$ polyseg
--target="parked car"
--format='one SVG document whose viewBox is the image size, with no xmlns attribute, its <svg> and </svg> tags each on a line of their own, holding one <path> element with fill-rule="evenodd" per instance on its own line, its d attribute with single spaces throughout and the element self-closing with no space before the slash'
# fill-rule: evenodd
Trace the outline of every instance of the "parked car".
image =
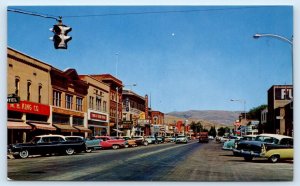
<svg viewBox="0 0 300 186">
<path fill-rule="evenodd" d="M 273 134 L 261 134 L 256 137 L 254 141 L 242 141 L 237 144 L 237 148 L 235 149 L 234 150 L 238 156 L 244 157 L 245 161 L 250 161 L 254 158 L 264 158 L 269 160 L 269 161 L 274 163 L 281 159 L 293 159 L 293 138 L 288 136 Z"/>
<path fill-rule="evenodd" d="M 65 136 L 66 140 L 73 141 L 84 141 L 86 146 L 85 152 L 92 152 L 93 150 L 97 150 L 101 149 L 101 144 L 100 146 L 101 139 L 96 139 L 92 137 L 91 139 L 87 139 L 81 136 Z"/>
<path fill-rule="evenodd" d="M 202 142 L 208 143 L 209 142 L 208 133 L 209 132 L 200 132 L 199 137 L 199 143 L 204 143 Z"/>
<path fill-rule="evenodd" d="M 133 136 L 132 139 L 134 139 L 136 144 L 138 145 L 142 145 L 147 146 L 149 144 L 147 140 L 145 140 L 143 136 Z"/>
<path fill-rule="evenodd" d="M 224 142 L 222 149 L 225 150 L 232 150 L 236 147 L 238 142 L 240 141 L 244 141 L 246 140 L 250 141 L 254 140 L 257 135 L 244 135 L 246 136 L 238 137 L 233 137 L 226 142 Z"/>
<path fill-rule="evenodd" d="M 65 139 L 65 136 L 59 135 L 38 135 L 40 136 L 36 136 L 28 143 L 21 143 L 13 144 L 9 145 L 8 150 L 14 157 L 19 158 L 26 158 L 30 155 L 44 155 L 56 153 L 63 154 L 72 155 L 75 151 L 78 152 L 84 151 L 86 149 L 84 141 L 69 141 Z"/>
<path fill-rule="evenodd" d="M 183 135 L 180 135 L 176 137 L 176 141 L 175 142 L 176 144 L 181 143 L 188 143 L 188 138 L 187 137 Z"/>
<path fill-rule="evenodd" d="M 156 137 L 156 138 L 153 136 L 146 136 L 145 138 L 146 142 L 147 140 L 149 144 L 155 144 L 162 143 L 162 138 L 160 137 Z"/>
<path fill-rule="evenodd" d="M 123 147 L 127 147 L 125 146 L 128 145 L 125 139 L 119 139 L 114 137 L 108 136 L 95 136 L 94 138 L 103 140 L 100 143 L 101 147 L 104 149 L 110 149 L 108 148 L 118 149 Z"/>
<path fill-rule="evenodd" d="M 137 146 L 136 141 L 137 140 L 130 138 L 132 137 L 127 136 L 123 136 L 119 139 L 123 139 L 127 142 L 126 143 L 125 147 L 127 148 L 128 147 L 136 147 Z"/>
<path fill-rule="evenodd" d="M 173 136 L 166 136 L 165 138 L 165 142 L 175 142 L 175 137 Z"/>
</svg>

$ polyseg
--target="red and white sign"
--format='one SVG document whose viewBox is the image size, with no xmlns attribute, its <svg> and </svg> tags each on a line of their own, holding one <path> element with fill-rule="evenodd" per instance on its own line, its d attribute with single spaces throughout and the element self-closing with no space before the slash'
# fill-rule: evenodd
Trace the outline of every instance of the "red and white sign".
<svg viewBox="0 0 300 186">
<path fill-rule="evenodd" d="M 27 101 L 20 101 L 20 103 L 11 103 L 7 104 L 7 109 L 10 111 L 15 111 L 25 113 L 36 114 L 40 115 L 44 115 L 49 116 L 50 114 L 50 107 L 51 106 L 37 103 L 35 103 Z"/>
<path fill-rule="evenodd" d="M 104 113 L 100 113 L 96 111 L 93 111 L 89 110 L 88 113 L 88 119 L 90 120 L 94 120 L 99 121 L 108 122 L 108 114 Z"/>
</svg>

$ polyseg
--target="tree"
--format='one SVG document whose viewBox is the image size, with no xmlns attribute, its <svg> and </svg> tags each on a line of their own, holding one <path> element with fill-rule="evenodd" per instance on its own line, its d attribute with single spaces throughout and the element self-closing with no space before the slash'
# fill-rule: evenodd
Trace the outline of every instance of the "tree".
<svg viewBox="0 0 300 186">
<path fill-rule="evenodd" d="M 216 126 L 212 126 L 208 133 L 210 136 L 216 137 L 217 133 L 215 127 Z"/>
<path fill-rule="evenodd" d="M 268 105 L 260 105 L 260 106 L 252 108 L 247 114 L 247 118 L 250 119 L 260 120 L 261 116 L 261 111 L 268 107 Z"/>
<path fill-rule="evenodd" d="M 194 131 L 192 132 L 197 133 L 203 130 L 203 127 L 200 121 L 199 120 L 196 124 L 193 120 L 190 125 L 190 128 Z"/>
</svg>

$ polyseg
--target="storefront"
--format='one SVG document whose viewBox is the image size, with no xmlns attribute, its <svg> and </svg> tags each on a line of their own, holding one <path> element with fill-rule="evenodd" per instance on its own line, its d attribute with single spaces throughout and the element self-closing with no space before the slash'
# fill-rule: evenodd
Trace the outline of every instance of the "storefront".
<svg viewBox="0 0 300 186">
<path fill-rule="evenodd" d="M 78 135 L 86 137 L 88 135 L 85 133 L 91 133 L 91 129 L 90 131 L 85 125 L 85 113 L 83 112 L 76 111 L 70 110 L 54 107 L 52 107 L 52 120 L 53 126 L 57 128 L 57 132 L 58 134 L 67 135 Z"/>
<path fill-rule="evenodd" d="M 26 142 L 32 139 L 35 135 L 47 134 L 52 132 L 56 130 L 48 121 L 50 114 L 50 106 L 42 104 L 25 101 L 20 101 L 20 103 L 7 104 L 8 114 L 7 129 L 8 127 L 8 143 Z"/>
<path fill-rule="evenodd" d="M 100 136 L 107 135 L 110 133 L 109 130 L 109 117 L 107 113 L 105 113 L 97 111 L 90 109 L 88 109 L 88 129 L 92 131 L 91 132 L 90 135 L 95 136 Z"/>
</svg>

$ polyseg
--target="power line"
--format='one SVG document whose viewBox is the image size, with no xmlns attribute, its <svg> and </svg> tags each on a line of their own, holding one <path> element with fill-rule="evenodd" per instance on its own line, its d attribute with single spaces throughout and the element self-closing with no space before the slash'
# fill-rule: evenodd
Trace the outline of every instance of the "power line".
<svg viewBox="0 0 300 186">
<path fill-rule="evenodd" d="M 252 6 L 250 7 L 238 7 L 218 8 L 203 9 L 183 10 L 179 10 L 159 11 L 151 11 L 137 12 L 117 13 L 96 14 L 78 15 L 71 15 L 57 16 L 44 14 L 33 12 L 28 11 L 19 9 L 8 9 L 8 11 L 25 14 L 29 15 L 42 17 L 45 18 L 49 18 L 57 20 L 57 21 L 61 19 L 62 18 L 76 18 L 95 17 L 115 16 L 140 15 L 151 14 L 164 14 L 183 13 L 189 13 L 202 12 L 219 11 L 236 10 L 247 9 L 260 8 L 256 6 Z"/>
<path fill-rule="evenodd" d="M 161 11 L 154 11 L 136 12 L 118 13 L 97 14 L 83 15 L 66 15 L 61 17 L 68 18 L 75 18 L 92 17 L 96 17 L 115 16 L 119 16 L 136 15 L 155 14 L 164 14 L 181 13 L 185 13 L 202 12 L 217 11 L 234 10 L 247 9 L 254 8 L 258 8 L 253 6 L 254 7 L 237 7 L 223 8 L 205 9 L 184 10 L 179 10 Z"/>
<path fill-rule="evenodd" d="M 41 17 L 45 18 L 54 19 L 57 21 L 61 20 L 61 18 L 62 17 L 58 16 L 45 15 L 38 13 L 26 11 L 19 9 L 7 9 L 7 11 L 12 12 L 24 14 L 29 15 Z"/>
</svg>

